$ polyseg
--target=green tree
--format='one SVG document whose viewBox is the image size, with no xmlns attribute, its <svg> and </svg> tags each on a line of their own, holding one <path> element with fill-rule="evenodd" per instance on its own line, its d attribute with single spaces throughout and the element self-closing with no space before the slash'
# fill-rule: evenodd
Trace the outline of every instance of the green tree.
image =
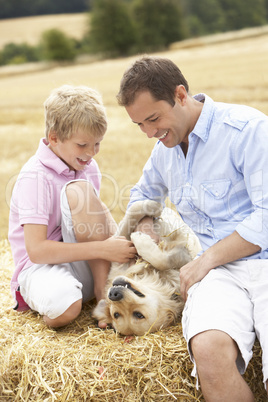
<svg viewBox="0 0 268 402">
<path fill-rule="evenodd" d="M 75 48 L 75 41 L 71 38 L 70 38 L 61 31 L 57 29 L 52 29 L 44 32 L 41 39 L 41 48 L 42 56 L 45 60 L 56 61 L 73 61 L 76 55 Z"/>
<path fill-rule="evenodd" d="M 93 0 L 92 7 L 90 29 L 90 39 L 93 50 L 97 52 L 101 52 L 108 55 L 125 55 L 130 53 L 133 45 L 135 42 L 135 33 L 133 25 L 127 5 L 123 0 Z"/>
<path fill-rule="evenodd" d="M 47 14 L 70 13 L 80 12 L 88 10 L 90 6 L 88 0 L 33 0 L 0 0 L 0 19 L 5 18 L 12 18 L 26 16 L 40 15 Z"/>
<path fill-rule="evenodd" d="M 266 14 L 267 0 L 219 0 L 222 8 L 224 10 L 226 22 L 225 31 L 241 29 L 246 27 L 250 27 L 262 25 L 267 22 L 267 12 Z"/>
<path fill-rule="evenodd" d="M 187 8 L 187 15 L 186 19 L 189 32 L 190 36 L 204 35 L 204 34 L 220 32 L 224 31 L 226 26 L 225 15 L 219 0 L 187 0 L 187 6 L 184 2 L 184 4 Z"/>
<path fill-rule="evenodd" d="M 133 9 L 138 35 L 139 50 L 155 50 L 163 48 L 173 42 L 184 38 L 184 33 L 180 3 L 178 0 L 134 0 Z"/>
</svg>

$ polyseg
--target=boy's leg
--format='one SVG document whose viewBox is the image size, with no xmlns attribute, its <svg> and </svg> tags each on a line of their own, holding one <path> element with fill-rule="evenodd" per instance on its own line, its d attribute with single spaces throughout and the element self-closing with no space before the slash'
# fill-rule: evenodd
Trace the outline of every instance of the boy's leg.
<svg viewBox="0 0 268 402">
<path fill-rule="evenodd" d="M 104 260 L 91 260 L 90 262 L 80 261 L 69 264 L 64 264 L 57 266 L 46 266 L 36 265 L 28 269 L 21 276 L 21 292 L 24 298 L 32 309 L 39 312 L 43 317 L 44 321 L 50 326 L 55 328 L 66 325 L 75 319 L 81 311 L 82 306 L 82 302 L 92 299 L 95 293 L 97 300 L 102 299 L 107 278 L 110 267 L 110 263 Z M 116 224 L 105 206 L 96 195 L 94 190 L 91 184 L 85 181 L 72 182 L 63 189 L 69 197 L 68 200 L 69 205 L 66 208 L 66 202 L 63 196 L 61 206 L 63 210 L 63 219 L 64 223 L 62 228 L 64 240 L 68 242 L 103 240 L 112 235 L 116 230 Z M 100 326 L 106 326 L 106 323 L 99 323 Z M 48 286 L 44 286 L 47 280 L 49 282 Z M 71 208 L 72 216 L 69 217 Z"/>
<path fill-rule="evenodd" d="M 82 299 L 80 299 L 73 303 L 63 314 L 58 317 L 54 319 L 51 319 L 47 316 L 43 316 L 43 319 L 46 324 L 51 327 L 56 328 L 64 326 L 68 324 L 74 320 L 78 317 L 81 311 L 82 307 Z"/>
<path fill-rule="evenodd" d="M 68 324 L 78 316 L 81 310 L 82 302 L 82 291 L 83 285 L 74 274 L 74 270 L 71 264 L 65 264 L 56 265 L 43 264 L 35 264 L 23 271 L 19 276 L 20 292 L 24 299 L 31 309 L 38 312 L 43 318 L 46 324 L 54 328 L 63 326 Z"/>
<path fill-rule="evenodd" d="M 79 242 L 92 241 L 103 241 L 112 235 L 115 231 L 116 225 L 106 207 L 97 196 L 93 187 L 88 181 L 73 181 L 66 188 L 66 194 L 72 216 L 73 227 L 76 239 Z M 104 297 L 104 292 L 108 274 L 110 269 L 110 262 L 102 259 L 92 260 L 88 261 L 94 280 L 94 291 L 97 302 Z"/>
</svg>

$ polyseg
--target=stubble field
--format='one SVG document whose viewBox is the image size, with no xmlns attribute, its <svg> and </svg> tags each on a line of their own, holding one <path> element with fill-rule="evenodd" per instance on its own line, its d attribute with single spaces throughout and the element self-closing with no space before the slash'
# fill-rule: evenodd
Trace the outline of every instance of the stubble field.
<svg viewBox="0 0 268 402">
<path fill-rule="evenodd" d="M 1 157 L 0 172 L 0 238 L 7 238 L 9 206 L 12 187 L 20 168 L 36 150 L 40 139 L 44 134 L 43 103 L 52 89 L 63 84 L 86 85 L 95 88 L 102 94 L 108 116 L 108 130 L 99 153 L 96 157 L 103 175 L 101 196 L 118 222 L 122 218 L 131 186 L 139 179 L 144 164 L 149 156 L 155 140 L 150 140 L 131 122 L 124 109 L 117 105 L 116 96 L 123 72 L 136 57 L 103 61 L 98 61 L 88 64 L 68 66 L 57 66 L 49 70 L 9 75 L 0 73 L 0 130 L 1 144 L 0 153 Z M 205 92 L 215 100 L 219 101 L 248 104 L 268 114 L 268 34 L 261 36 L 184 49 L 176 49 L 158 54 L 170 58 L 179 66 L 189 82 L 192 94 L 199 92 Z"/>
<path fill-rule="evenodd" d="M 86 305 L 78 319 L 68 326 L 57 331 L 47 328 L 39 315 L 30 311 L 20 315 L 13 310 L 9 283 L 14 268 L 7 238 L 10 195 L 16 178 L 22 166 L 36 150 L 40 139 L 44 134 L 43 103 L 53 88 L 63 84 L 88 85 L 100 91 L 107 109 L 108 119 L 108 130 L 96 159 L 103 174 L 101 197 L 110 209 L 117 222 L 122 218 L 128 201 L 129 191 L 139 178 L 144 164 L 149 156 L 155 142 L 146 138 L 130 120 L 123 108 L 117 106 L 116 95 L 123 72 L 135 58 L 100 61 L 88 64 L 52 68 L 41 71 L 34 67 L 30 73 L 20 67 L 20 73 L 14 75 L 14 68 L 0 68 L 0 135 L 1 139 L 0 156 L 0 238 L 1 299 L 0 314 L 0 399 L 7 402 L 20 401 L 82 401 L 120 401 L 135 402 L 179 401 L 184 402 L 204 400 L 201 391 L 197 391 L 191 375 L 192 366 L 182 334 L 181 324 L 141 337 L 122 337 L 110 330 L 100 331 L 90 316 L 92 303 Z M 204 46 L 170 50 L 158 55 L 171 58 L 182 70 L 189 82 L 192 93 L 205 92 L 215 100 L 247 104 L 258 108 L 268 115 L 268 35 L 263 33 L 258 36 L 218 43 L 203 40 Z M 244 377 L 253 391 L 256 402 L 263 402 L 266 397 L 262 382 L 260 347 L 256 344 L 254 350 L 254 356 Z"/>
</svg>

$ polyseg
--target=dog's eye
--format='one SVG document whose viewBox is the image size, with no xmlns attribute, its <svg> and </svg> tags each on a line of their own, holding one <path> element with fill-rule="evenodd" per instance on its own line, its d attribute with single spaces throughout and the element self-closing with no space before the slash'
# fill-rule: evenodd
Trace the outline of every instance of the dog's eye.
<svg viewBox="0 0 268 402">
<path fill-rule="evenodd" d="M 119 318 L 120 314 L 117 312 L 114 313 L 114 317 L 115 319 Z"/>
<path fill-rule="evenodd" d="M 134 317 L 140 319 L 144 319 L 145 318 L 143 314 L 139 312 L 135 311 L 136 312 L 133 312 Z"/>
</svg>

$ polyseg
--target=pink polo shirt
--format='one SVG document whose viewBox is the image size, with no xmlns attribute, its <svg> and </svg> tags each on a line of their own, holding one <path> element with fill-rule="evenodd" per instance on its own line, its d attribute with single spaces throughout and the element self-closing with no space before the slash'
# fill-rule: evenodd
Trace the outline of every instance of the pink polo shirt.
<svg viewBox="0 0 268 402">
<path fill-rule="evenodd" d="M 52 151 L 47 146 L 47 141 L 43 137 L 40 142 L 37 152 L 23 167 L 18 177 L 13 191 L 10 209 L 9 228 L 9 240 L 11 245 L 12 253 L 15 265 L 15 270 L 11 282 L 11 288 L 12 294 L 15 300 L 15 292 L 18 287 L 18 276 L 22 269 L 29 267 L 33 264 L 28 257 L 25 246 L 23 224 L 38 224 L 47 225 L 47 235 L 49 240 L 62 241 L 61 227 L 60 193 L 64 185 L 73 180 L 84 179 L 92 183 L 99 196 L 101 175 L 97 162 L 93 160 L 81 171 L 73 171 Z"/>
</svg>

